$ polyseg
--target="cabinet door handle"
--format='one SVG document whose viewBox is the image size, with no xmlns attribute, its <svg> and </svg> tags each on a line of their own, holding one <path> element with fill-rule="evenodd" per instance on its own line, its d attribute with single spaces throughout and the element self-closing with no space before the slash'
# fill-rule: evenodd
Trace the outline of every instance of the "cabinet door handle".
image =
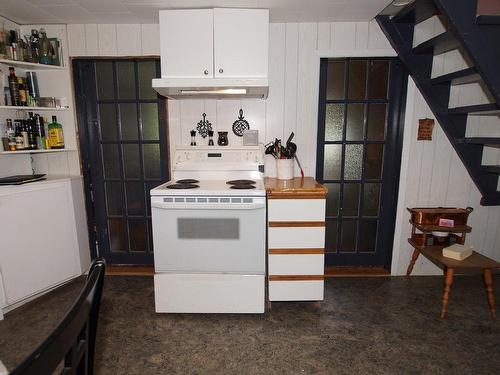
<svg viewBox="0 0 500 375">
<path fill-rule="evenodd" d="M 221 68 L 219 68 L 219 73 L 223 74 L 221 73 L 223 73 L 223 69 Z"/>
<path fill-rule="evenodd" d="M 207 75 L 209 74 L 209 71 L 208 70 L 204 70 L 204 74 Z"/>
</svg>

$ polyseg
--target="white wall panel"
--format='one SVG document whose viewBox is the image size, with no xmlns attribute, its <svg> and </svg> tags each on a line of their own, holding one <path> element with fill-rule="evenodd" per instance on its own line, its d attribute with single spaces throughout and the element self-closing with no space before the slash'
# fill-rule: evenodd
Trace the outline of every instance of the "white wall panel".
<svg viewBox="0 0 500 375">
<path fill-rule="evenodd" d="M 151 55 L 160 55 L 160 33 L 158 24 L 141 24 L 142 55 L 146 56 Z"/>
<path fill-rule="evenodd" d="M 85 25 L 81 24 L 71 24 L 67 26 L 68 44 L 68 48 L 70 56 L 85 56 L 86 54 L 85 28 Z"/>
<path fill-rule="evenodd" d="M 336 22 L 331 24 L 330 50 L 348 50 L 352 49 L 355 45 L 356 41 L 356 24 L 353 22 Z"/>
<path fill-rule="evenodd" d="M 117 56 L 117 41 L 116 24 L 98 24 L 98 48 L 99 56 Z"/>
<path fill-rule="evenodd" d="M 141 33 L 141 25 L 137 24 L 117 24 L 116 27 L 117 53 L 120 56 L 138 56 L 142 55 L 142 49 L 141 42 L 142 38 Z"/>
<path fill-rule="evenodd" d="M 86 50 L 87 57 L 88 56 L 98 56 L 99 54 L 98 31 L 97 25 L 95 24 L 86 24 L 85 27 Z"/>
</svg>

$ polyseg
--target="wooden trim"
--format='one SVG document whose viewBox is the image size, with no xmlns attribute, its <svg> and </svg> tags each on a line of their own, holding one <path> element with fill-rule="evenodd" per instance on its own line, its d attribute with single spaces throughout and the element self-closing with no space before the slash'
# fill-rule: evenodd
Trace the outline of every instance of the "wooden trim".
<svg viewBox="0 0 500 375">
<path fill-rule="evenodd" d="M 324 254 L 325 250 L 324 248 L 300 248 L 292 249 L 282 248 L 280 249 L 268 249 L 269 256 L 270 255 L 275 255 L 294 254 Z"/>
<path fill-rule="evenodd" d="M 106 269 L 106 275 L 109 276 L 150 276 L 154 275 L 154 266 L 107 266 Z"/>
<path fill-rule="evenodd" d="M 317 193 L 313 194 L 309 193 L 308 194 L 290 193 L 276 193 L 274 194 L 270 192 L 267 193 L 268 199 L 325 199 L 327 194 L 323 193 Z"/>
<path fill-rule="evenodd" d="M 324 279 L 324 275 L 270 275 L 269 277 L 269 281 L 323 281 Z"/>
<path fill-rule="evenodd" d="M 325 222 L 323 221 L 269 221 L 268 224 L 269 227 L 325 227 Z"/>
</svg>

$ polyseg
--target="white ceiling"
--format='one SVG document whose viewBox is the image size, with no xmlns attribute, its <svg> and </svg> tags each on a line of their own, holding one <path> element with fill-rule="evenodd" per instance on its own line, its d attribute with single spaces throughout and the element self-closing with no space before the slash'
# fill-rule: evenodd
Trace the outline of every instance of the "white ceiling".
<svg viewBox="0 0 500 375">
<path fill-rule="evenodd" d="M 321 22 L 344 21 L 366 21 L 370 20 L 383 10 L 392 0 L 141 0 L 0 0 L 0 15 L 20 24 L 45 23 L 158 23 L 158 10 L 173 8 L 199 8 L 222 7 L 253 8 L 269 8 L 272 22 Z"/>
</svg>

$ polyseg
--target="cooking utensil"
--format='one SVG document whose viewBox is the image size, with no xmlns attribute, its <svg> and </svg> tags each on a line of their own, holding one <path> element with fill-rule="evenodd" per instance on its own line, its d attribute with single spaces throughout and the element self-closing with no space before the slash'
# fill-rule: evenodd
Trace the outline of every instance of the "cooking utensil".
<svg viewBox="0 0 500 375">
<path fill-rule="evenodd" d="M 300 170 L 302 180 L 304 177 L 304 172 L 301 165 L 299 160 L 296 154 L 295 153 L 294 157 Z"/>
<path fill-rule="evenodd" d="M 248 121 L 244 119 L 243 112 L 244 111 L 240 108 L 239 112 L 239 116 L 237 120 L 233 123 L 232 128 L 235 135 L 242 137 L 244 131 L 250 129 L 250 127 Z"/>
</svg>

